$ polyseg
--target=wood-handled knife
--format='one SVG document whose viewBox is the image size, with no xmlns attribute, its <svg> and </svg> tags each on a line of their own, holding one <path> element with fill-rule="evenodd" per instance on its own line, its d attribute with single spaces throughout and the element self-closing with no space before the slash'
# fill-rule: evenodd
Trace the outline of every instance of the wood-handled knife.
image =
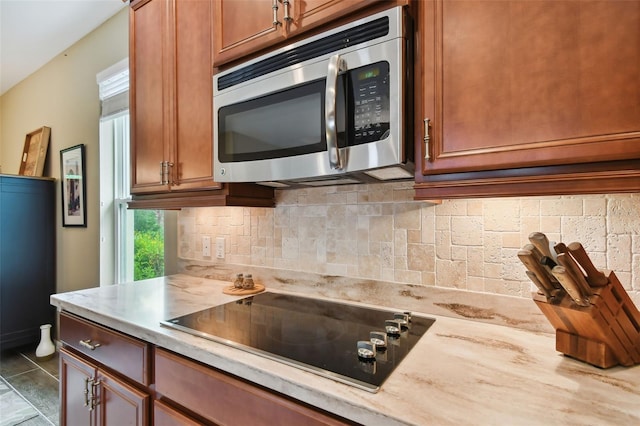
<svg viewBox="0 0 640 426">
<path fill-rule="evenodd" d="M 525 249 L 519 251 L 517 255 L 521 261 L 527 268 L 536 278 L 536 280 L 532 280 L 541 290 L 545 296 L 549 299 L 555 296 L 557 292 L 556 287 L 551 281 L 544 268 L 535 257 L 531 250 L 523 250 Z"/>
<path fill-rule="evenodd" d="M 547 256 L 543 254 L 532 244 L 527 244 L 523 246 L 522 250 L 530 251 L 533 258 L 535 262 L 541 265 L 545 273 L 543 275 L 550 281 L 554 288 L 558 289 L 562 287 L 561 286 L 555 277 L 551 272 L 551 270 L 557 263 Z M 536 272 L 536 275 L 541 275 Z"/>
<path fill-rule="evenodd" d="M 552 294 L 550 290 L 546 288 L 538 278 L 535 273 L 527 269 L 526 274 L 539 290 L 546 298 L 548 302 L 555 302 L 559 300 Z"/>
<path fill-rule="evenodd" d="M 554 249 L 557 254 L 565 253 L 568 251 L 567 247 L 564 243 L 560 242 L 554 246 Z"/>
<path fill-rule="evenodd" d="M 557 266 L 552 269 L 552 272 L 569 295 L 576 304 L 580 306 L 586 307 L 590 306 L 588 299 L 582 292 L 580 288 L 574 280 L 570 273 L 562 266 Z"/>
<path fill-rule="evenodd" d="M 540 232 L 534 232 L 529 235 L 529 240 L 543 255 L 555 260 L 556 254 L 551 251 L 550 243 L 547 237 L 544 233 Z"/>
<path fill-rule="evenodd" d="M 567 272 L 571 277 L 573 281 L 578 287 L 583 298 L 587 299 L 592 296 L 592 292 L 591 288 L 587 282 L 586 279 L 577 263 L 574 260 L 569 253 L 563 253 L 558 255 L 558 263 L 565 268 Z"/>
<path fill-rule="evenodd" d="M 607 285 L 609 281 L 605 274 L 599 270 L 595 268 L 589 256 L 579 241 L 568 244 L 567 249 L 582 268 L 586 274 L 586 279 L 589 285 L 593 287 L 599 287 Z"/>
</svg>

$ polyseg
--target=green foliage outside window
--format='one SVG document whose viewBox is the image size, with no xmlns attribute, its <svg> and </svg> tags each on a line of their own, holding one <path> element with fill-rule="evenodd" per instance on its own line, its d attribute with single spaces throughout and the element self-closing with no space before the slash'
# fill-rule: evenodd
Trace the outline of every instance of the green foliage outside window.
<svg viewBox="0 0 640 426">
<path fill-rule="evenodd" d="M 136 210 L 134 216 L 134 280 L 139 280 L 158 277 L 164 275 L 164 218 L 161 211 L 147 210 Z"/>
</svg>

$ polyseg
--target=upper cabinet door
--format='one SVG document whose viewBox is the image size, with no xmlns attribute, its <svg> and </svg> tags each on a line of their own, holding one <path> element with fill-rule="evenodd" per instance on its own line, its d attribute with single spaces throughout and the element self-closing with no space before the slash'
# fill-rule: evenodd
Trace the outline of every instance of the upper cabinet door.
<svg viewBox="0 0 640 426">
<path fill-rule="evenodd" d="M 283 5 L 276 0 L 214 0 L 214 65 L 218 66 L 223 63 L 246 55 L 284 39 L 284 35 L 280 28 L 282 16 L 276 8 L 275 12 L 273 7 L 283 8 Z"/>
<path fill-rule="evenodd" d="M 429 119 L 431 127 L 427 145 L 421 147 L 423 158 L 422 175 L 626 160 L 640 158 L 640 1 L 455 1 L 439 0 L 434 2 L 420 2 L 420 56 L 422 72 L 422 119 Z"/>
<path fill-rule="evenodd" d="M 175 40 L 173 44 L 175 51 L 175 91 L 174 96 L 175 108 L 175 125 L 173 161 L 173 183 L 172 190 L 217 189 L 222 185 L 213 181 L 213 133 L 212 33 L 213 5 L 211 1 L 195 0 L 180 0 L 175 2 Z"/>
<path fill-rule="evenodd" d="M 267 47 L 272 46 L 290 37 L 304 32 L 321 25 L 326 24 L 357 10 L 386 0 L 224 0 L 214 0 L 215 5 L 214 40 L 214 65 L 218 66 L 231 61 L 257 52 Z"/>
<path fill-rule="evenodd" d="M 169 94 L 172 90 L 171 68 L 167 67 L 167 39 L 171 33 L 166 30 L 169 8 L 172 3 L 168 1 L 141 1 L 131 5 L 129 22 L 130 86 L 131 148 L 131 193 L 136 193 L 169 191 L 169 185 L 161 182 L 162 163 L 169 160 L 170 156 L 169 126 L 172 121 L 169 100 Z"/>
</svg>

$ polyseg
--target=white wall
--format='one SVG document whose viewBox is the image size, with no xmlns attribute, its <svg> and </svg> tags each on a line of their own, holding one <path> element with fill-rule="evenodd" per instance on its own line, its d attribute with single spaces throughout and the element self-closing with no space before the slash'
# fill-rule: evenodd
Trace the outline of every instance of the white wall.
<svg viewBox="0 0 640 426">
<path fill-rule="evenodd" d="M 125 8 L 101 26 L 65 51 L 0 97 L 0 161 L 2 173 L 17 174 L 26 134 L 42 126 L 51 126 L 51 137 L 44 175 L 60 179 L 60 150 L 79 144 L 86 144 L 87 202 L 87 228 L 63 228 L 61 224 L 60 188 L 58 183 L 57 203 L 50 212 L 57 216 L 57 290 L 61 292 L 97 286 L 99 282 L 99 124 L 100 105 L 95 74 L 128 56 L 128 8 Z"/>
</svg>

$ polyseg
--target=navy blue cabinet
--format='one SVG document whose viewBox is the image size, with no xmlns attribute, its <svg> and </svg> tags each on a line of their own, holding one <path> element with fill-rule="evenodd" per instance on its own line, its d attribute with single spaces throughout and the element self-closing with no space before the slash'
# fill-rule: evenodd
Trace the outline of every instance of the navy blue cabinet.
<svg viewBox="0 0 640 426">
<path fill-rule="evenodd" d="M 55 324 L 55 308 L 50 305 L 49 298 L 55 291 L 55 180 L 47 178 L 35 178 L 19 176 L 0 175 L 0 349 L 6 349 L 40 341 L 40 325 L 48 323 Z"/>
</svg>

